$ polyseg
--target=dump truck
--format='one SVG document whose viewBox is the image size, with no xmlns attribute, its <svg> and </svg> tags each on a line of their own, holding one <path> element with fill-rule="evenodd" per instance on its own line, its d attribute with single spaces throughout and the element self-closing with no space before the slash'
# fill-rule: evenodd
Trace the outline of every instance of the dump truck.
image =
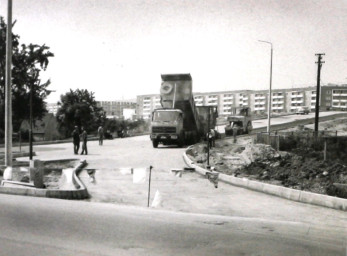
<svg viewBox="0 0 347 256">
<path fill-rule="evenodd" d="M 245 134 L 249 134 L 252 130 L 253 129 L 252 122 L 251 109 L 248 107 L 241 107 L 237 108 L 232 108 L 232 115 L 228 116 L 227 119 L 228 124 L 225 127 L 225 135 L 228 136 L 235 135 L 233 134 L 236 130 L 236 135 Z"/>
<path fill-rule="evenodd" d="M 204 110 L 200 111 L 200 116 L 194 101 L 192 90 L 192 79 L 190 74 L 163 74 L 161 77 L 162 81 L 160 89 L 160 100 L 162 108 L 155 109 L 152 113 L 151 126 L 151 132 L 150 136 L 154 148 L 158 147 L 159 144 L 168 145 L 177 145 L 181 147 L 185 145 L 196 143 L 200 138 L 206 134 L 207 130 L 203 124 L 206 123 L 206 111 Z M 214 116 L 210 116 L 210 123 L 213 123 Z"/>
</svg>

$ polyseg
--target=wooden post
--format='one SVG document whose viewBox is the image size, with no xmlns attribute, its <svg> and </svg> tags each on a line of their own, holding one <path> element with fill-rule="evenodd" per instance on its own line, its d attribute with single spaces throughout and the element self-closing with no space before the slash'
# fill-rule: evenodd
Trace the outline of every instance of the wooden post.
<svg viewBox="0 0 347 256">
<path fill-rule="evenodd" d="M 149 180 L 148 195 L 148 206 L 149 208 L 150 197 L 150 193 L 151 179 L 151 169 L 154 167 L 150 166 L 149 171 Z"/>
<path fill-rule="evenodd" d="M 324 144 L 324 161 L 326 161 L 327 146 L 327 140 L 325 137 Z"/>
</svg>

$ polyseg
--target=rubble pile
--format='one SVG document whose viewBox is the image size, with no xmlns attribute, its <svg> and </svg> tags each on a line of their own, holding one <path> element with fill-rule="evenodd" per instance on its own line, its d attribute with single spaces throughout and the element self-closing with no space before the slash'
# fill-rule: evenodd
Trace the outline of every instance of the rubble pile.
<svg viewBox="0 0 347 256">
<path fill-rule="evenodd" d="M 338 190 L 335 188 L 336 184 L 347 184 L 347 166 L 340 163 L 320 160 L 305 157 L 294 154 L 287 154 L 277 158 L 257 160 L 246 166 L 241 171 L 243 174 L 266 182 L 296 189 L 309 191 L 322 194 L 334 195 L 338 195 Z"/>
<path fill-rule="evenodd" d="M 243 141 L 236 144 L 232 143 L 232 140 L 222 140 L 215 143 L 216 147 L 210 149 L 209 164 L 215 168 L 215 170 L 221 173 L 258 180 L 268 183 L 311 192 L 347 198 L 347 167 L 342 161 L 324 161 L 321 156 L 322 152 L 306 151 L 300 150 L 289 153 L 287 152 L 277 152 L 270 146 L 262 144 L 254 144 L 249 141 Z M 204 168 L 207 163 L 207 148 L 206 144 L 198 144 L 191 148 L 187 153 L 191 159 Z"/>
</svg>

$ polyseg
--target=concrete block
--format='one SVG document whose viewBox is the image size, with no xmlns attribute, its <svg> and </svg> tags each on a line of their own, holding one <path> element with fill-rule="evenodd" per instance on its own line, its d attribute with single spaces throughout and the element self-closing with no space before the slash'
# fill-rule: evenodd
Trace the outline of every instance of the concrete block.
<svg viewBox="0 0 347 256">
<path fill-rule="evenodd" d="M 299 201 L 300 197 L 301 190 L 292 189 L 284 187 L 280 187 L 279 185 L 279 196 L 281 196 L 281 197 L 295 201 Z"/>
<path fill-rule="evenodd" d="M 263 192 L 269 194 L 279 196 L 281 195 L 280 186 L 269 184 L 264 184 L 263 182 Z"/>
<path fill-rule="evenodd" d="M 219 176 L 221 181 L 237 186 L 242 187 L 248 187 L 248 184 L 249 180 L 245 178 L 239 178 L 232 176 L 223 174 L 219 174 L 221 175 Z"/>
<path fill-rule="evenodd" d="M 323 206 L 327 207 L 334 208 L 334 204 L 332 198 L 332 197 L 324 195 L 318 194 L 313 193 L 305 191 L 301 191 L 300 197 L 300 201 L 306 203 Z"/>
<path fill-rule="evenodd" d="M 266 184 L 257 181 L 249 180 L 248 183 L 248 188 L 253 189 L 251 190 L 259 191 L 263 192 L 264 190 L 264 185 Z"/>
</svg>

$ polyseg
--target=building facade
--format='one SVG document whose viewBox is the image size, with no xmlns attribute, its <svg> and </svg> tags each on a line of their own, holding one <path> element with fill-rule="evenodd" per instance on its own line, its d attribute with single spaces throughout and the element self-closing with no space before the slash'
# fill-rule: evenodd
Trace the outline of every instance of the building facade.
<svg viewBox="0 0 347 256">
<path fill-rule="evenodd" d="M 325 109 L 330 110 L 347 110 L 347 85 L 334 85 L 330 84 L 327 86 L 322 87 L 321 92 L 321 104 Z"/>
<path fill-rule="evenodd" d="M 136 104 L 135 100 L 133 101 L 97 101 L 97 105 L 98 107 L 102 107 L 103 109 L 106 113 L 106 117 L 108 118 L 112 118 L 129 119 L 127 112 L 128 113 L 136 110 Z"/>
<path fill-rule="evenodd" d="M 200 93 L 193 93 L 196 106 L 217 106 L 218 108 L 219 116 L 226 116 L 232 114 L 232 109 L 239 107 L 250 107 L 252 112 L 256 114 L 268 113 L 268 107 L 269 95 L 268 90 L 237 90 L 235 91 L 227 91 Z M 281 89 L 272 89 L 271 106 L 271 113 L 289 113 L 294 112 L 299 108 L 305 106 L 314 111 L 316 106 L 316 87 L 305 87 L 301 88 Z M 343 85 L 332 85 L 321 86 L 320 105 L 320 110 L 347 110 L 347 84 Z M 159 94 L 152 94 L 150 95 L 141 95 L 137 96 L 137 115 L 145 119 L 150 118 L 152 110 L 161 107 Z"/>
<path fill-rule="evenodd" d="M 46 105 L 48 113 L 52 113 L 55 117 L 56 115 L 58 110 L 58 106 L 59 107 L 57 103 L 47 103 L 47 105 Z"/>
</svg>

